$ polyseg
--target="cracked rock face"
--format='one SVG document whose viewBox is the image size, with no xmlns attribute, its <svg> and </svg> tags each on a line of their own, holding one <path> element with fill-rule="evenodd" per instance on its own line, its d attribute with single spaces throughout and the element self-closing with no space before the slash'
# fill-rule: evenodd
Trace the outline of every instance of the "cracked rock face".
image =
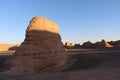
<svg viewBox="0 0 120 80">
<path fill-rule="evenodd" d="M 9 65 L 10 71 L 13 73 L 27 73 L 29 74 L 38 72 L 45 71 L 52 69 L 64 64 L 65 62 L 65 51 L 63 45 L 61 41 L 61 38 L 59 34 L 59 30 L 57 24 L 47 19 L 36 16 L 30 22 L 27 29 L 26 30 L 26 37 L 24 41 L 17 50 L 11 59 L 10 58 Z"/>
</svg>

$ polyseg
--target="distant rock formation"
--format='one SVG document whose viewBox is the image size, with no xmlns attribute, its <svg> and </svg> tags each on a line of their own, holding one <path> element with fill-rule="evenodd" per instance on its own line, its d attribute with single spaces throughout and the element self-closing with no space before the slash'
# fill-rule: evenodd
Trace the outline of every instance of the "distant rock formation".
<svg viewBox="0 0 120 80">
<path fill-rule="evenodd" d="M 101 42 L 96 42 L 94 45 L 95 48 L 109 48 L 113 47 L 113 46 L 109 44 L 106 40 L 103 39 Z"/>
<path fill-rule="evenodd" d="M 65 62 L 65 50 L 61 41 L 61 38 L 59 34 L 59 30 L 57 24 L 47 19 L 37 16 L 30 21 L 30 23 L 26 31 L 26 37 L 24 41 L 21 45 L 16 51 L 12 58 L 7 62 L 10 68 L 10 72 L 15 73 L 21 74 L 25 73 L 28 74 L 35 73 L 43 71 L 46 71 L 57 67 L 64 64 Z"/>
<path fill-rule="evenodd" d="M 110 44 L 115 47 L 119 47 L 120 49 L 120 40 L 116 40 L 118 41 L 113 41 L 107 42 Z"/>
<path fill-rule="evenodd" d="M 10 46 L 9 51 L 12 50 L 17 50 L 18 49 L 20 45 L 18 46 L 19 45 L 15 45 L 11 47 Z"/>
<path fill-rule="evenodd" d="M 76 48 L 80 48 L 81 47 L 80 43 L 77 44 L 76 42 L 74 46 Z"/>
<path fill-rule="evenodd" d="M 0 51 L 6 51 L 11 50 L 16 50 L 16 48 L 14 48 L 14 49 L 12 47 L 16 47 L 14 46 L 19 47 L 21 45 L 19 44 L 0 44 Z M 9 49 L 11 48 L 13 49 Z"/>
<path fill-rule="evenodd" d="M 85 42 L 84 42 L 82 46 L 86 48 L 93 48 L 93 43 L 89 41 Z"/>
<path fill-rule="evenodd" d="M 74 46 L 73 43 L 69 42 L 65 42 L 65 47 L 73 47 Z"/>
<path fill-rule="evenodd" d="M 109 48 L 110 47 L 114 47 L 108 43 L 108 42 L 103 39 L 102 42 L 103 45 L 104 43 L 104 46 Z"/>
</svg>

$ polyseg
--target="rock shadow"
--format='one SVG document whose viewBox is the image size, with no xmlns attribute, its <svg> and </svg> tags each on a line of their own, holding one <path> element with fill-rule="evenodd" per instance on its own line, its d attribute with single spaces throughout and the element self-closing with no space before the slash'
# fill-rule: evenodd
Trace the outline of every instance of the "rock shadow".
<svg viewBox="0 0 120 80">
<path fill-rule="evenodd" d="M 71 56 L 70 54 L 70 59 L 68 63 L 68 69 L 62 71 L 70 71 L 84 69 L 93 68 L 106 61 L 106 59 L 101 56 L 97 54 L 72 54 Z"/>
<path fill-rule="evenodd" d="M 11 57 L 13 55 L 0 55 L 0 72 L 6 71 L 7 67 L 5 64 L 5 61 Z"/>
</svg>

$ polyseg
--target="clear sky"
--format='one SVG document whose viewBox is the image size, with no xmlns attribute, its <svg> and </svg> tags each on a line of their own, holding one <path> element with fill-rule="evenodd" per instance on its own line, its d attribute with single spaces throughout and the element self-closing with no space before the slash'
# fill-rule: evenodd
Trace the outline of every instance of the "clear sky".
<svg viewBox="0 0 120 80">
<path fill-rule="evenodd" d="M 22 43 L 25 37 L 25 31 L 28 25 L 30 20 L 35 16 L 41 16 L 49 19 L 55 22 L 59 25 L 61 37 L 62 37 L 62 41 L 65 42 L 67 41 L 77 43 L 81 43 L 89 40 L 93 42 L 95 41 L 99 41 L 102 39 L 106 39 L 107 41 L 116 40 L 120 40 L 120 0 L 0 0 L 0 43 L 10 43 L 14 44 L 15 43 Z"/>
</svg>

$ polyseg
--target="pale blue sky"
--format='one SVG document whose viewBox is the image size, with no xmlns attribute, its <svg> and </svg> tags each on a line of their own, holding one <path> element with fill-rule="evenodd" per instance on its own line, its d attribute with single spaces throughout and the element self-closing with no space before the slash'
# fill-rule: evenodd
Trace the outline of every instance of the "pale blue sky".
<svg viewBox="0 0 120 80">
<path fill-rule="evenodd" d="M 95 41 L 99 41 L 102 39 L 106 39 L 107 41 L 114 40 L 120 40 L 120 0 L 0 0 L 0 43 L 10 43 L 14 44 L 15 43 L 22 43 L 25 37 L 25 31 L 32 17 L 37 16 L 41 16 L 49 19 L 55 22 L 59 25 L 61 37 L 62 37 L 62 41 L 65 42 L 67 41 L 77 43 L 81 43 L 89 40 L 93 42 Z"/>
</svg>

